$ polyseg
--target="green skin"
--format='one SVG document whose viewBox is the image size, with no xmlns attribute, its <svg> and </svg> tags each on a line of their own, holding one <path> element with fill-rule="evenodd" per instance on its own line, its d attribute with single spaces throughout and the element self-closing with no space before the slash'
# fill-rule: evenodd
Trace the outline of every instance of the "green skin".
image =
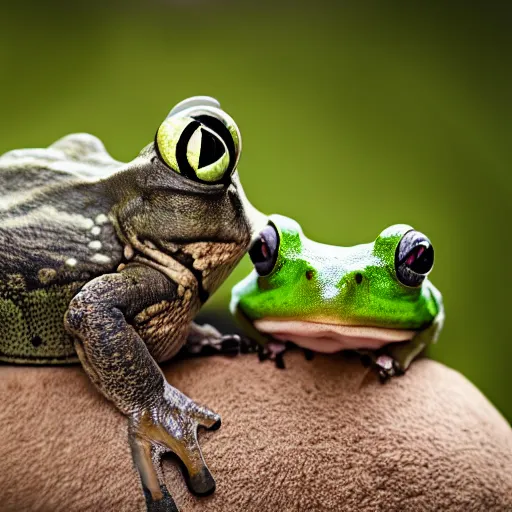
<svg viewBox="0 0 512 512">
<path fill-rule="evenodd" d="M 188 99 L 176 106 L 162 124 L 155 139 L 130 163 L 114 161 L 98 139 L 88 134 L 69 135 L 45 149 L 14 150 L 0 157 L 0 253 L 0 360 L 11 363 L 52 364 L 80 361 L 96 386 L 129 420 L 129 439 L 135 464 L 140 474 L 150 510 L 177 510 L 164 485 L 159 461 L 162 453 L 172 450 L 181 458 L 187 470 L 189 487 L 198 494 L 212 493 L 215 483 L 203 459 L 197 439 L 197 427 L 215 428 L 221 424 L 219 415 L 197 404 L 167 382 L 157 363 L 173 357 L 187 342 L 193 346 L 224 340 L 212 326 L 199 326 L 191 322 L 201 306 L 231 272 L 267 220 L 248 203 L 238 178 L 236 167 L 241 137 L 234 123 L 213 98 L 201 97 Z M 206 114 L 210 127 L 195 119 Z"/>
<path fill-rule="evenodd" d="M 300 226 L 294 220 L 274 214 L 269 218 L 279 234 L 278 254 L 274 267 L 268 275 L 260 276 L 255 270 L 233 288 L 230 308 L 250 337 L 265 345 L 277 341 L 292 341 L 305 348 L 320 352 L 330 353 L 345 349 L 357 350 L 371 356 L 383 376 L 387 377 L 405 372 L 411 362 L 428 344 L 436 341 L 443 324 L 444 313 L 441 295 L 426 277 L 418 287 L 407 287 L 398 280 L 395 269 L 395 253 L 402 236 L 413 229 L 406 225 L 394 225 L 383 231 L 373 243 L 350 247 L 339 247 L 317 243 L 305 237 Z"/>
</svg>

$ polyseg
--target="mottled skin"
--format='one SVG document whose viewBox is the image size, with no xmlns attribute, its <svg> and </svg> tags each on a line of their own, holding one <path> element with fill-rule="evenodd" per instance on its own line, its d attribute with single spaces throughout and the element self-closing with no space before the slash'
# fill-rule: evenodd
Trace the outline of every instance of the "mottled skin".
<svg viewBox="0 0 512 512">
<path fill-rule="evenodd" d="M 444 310 L 440 293 L 427 278 L 433 263 L 433 253 L 426 250 L 431 245 L 427 238 L 406 225 L 396 225 L 385 229 L 373 243 L 349 247 L 338 247 L 317 243 L 305 237 L 300 226 L 294 220 L 274 214 L 250 252 L 256 269 L 232 289 L 231 309 L 240 321 L 250 337 L 279 351 L 279 345 L 274 342 L 292 341 L 307 349 L 328 353 L 346 349 L 359 350 L 371 358 L 384 378 L 405 372 L 414 358 L 430 343 L 436 341 L 443 324 Z M 428 259 L 425 273 L 411 273 L 410 263 L 414 268 L 417 253 Z M 272 246 L 272 235 L 279 241 Z"/>
<path fill-rule="evenodd" d="M 167 165 L 155 141 L 142 150 L 138 157 L 126 164 L 111 159 L 100 140 L 88 134 L 68 135 L 45 149 L 14 150 L 0 157 L 0 251 L 0 360 L 17 363 L 66 363 L 80 360 L 92 380 L 105 396 L 129 418 L 130 445 L 151 509 L 171 510 L 175 507 L 162 481 L 158 457 L 165 451 L 174 451 L 187 468 L 190 488 L 199 495 L 214 491 L 214 481 L 202 457 L 197 440 L 197 426 L 212 428 L 220 425 L 220 416 L 197 404 L 168 384 L 156 363 L 170 358 L 185 344 L 189 331 L 196 341 L 202 337 L 221 337 L 213 328 L 197 326 L 191 322 L 200 307 L 237 264 L 261 226 L 261 216 L 248 203 L 241 187 L 232 151 L 211 174 L 222 181 L 201 181 Z M 176 106 L 164 123 L 172 125 L 180 110 L 225 118 L 214 99 L 201 97 Z M 196 152 L 191 169 L 200 166 L 202 126 L 192 148 Z M 225 147 L 217 140 L 217 153 Z"/>
</svg>

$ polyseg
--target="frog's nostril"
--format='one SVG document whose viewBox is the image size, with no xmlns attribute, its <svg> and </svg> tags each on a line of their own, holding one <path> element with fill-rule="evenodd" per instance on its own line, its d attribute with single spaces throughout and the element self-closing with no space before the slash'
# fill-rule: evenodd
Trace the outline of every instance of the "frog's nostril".
<svg viewBox="0 0 512 512">
<path fill-rule="evenodd" d="M 307 280 L 311 280 L 314 276 L 314 271 L 312 270 L 307 270 L 305 274 Z"/>
<path fill-rule="evenodd" d="M 360 284 L 362 282 L 363 278 L 362 274 L 360 273 L 356 273 L 355 276 L 355 280 L 357 284 Z"/>
</svg>

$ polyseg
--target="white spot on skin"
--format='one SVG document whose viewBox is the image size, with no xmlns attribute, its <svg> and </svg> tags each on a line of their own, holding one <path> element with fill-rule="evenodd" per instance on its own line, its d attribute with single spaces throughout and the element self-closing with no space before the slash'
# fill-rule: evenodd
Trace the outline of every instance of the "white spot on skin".
<svg viewBox="0 0 512 512">
<path fill-rule="evenodd" d="M 94 222 L 93 220 L 89 218 L 85 218 L 84 221 L 84 228 L 86 229 L 90 229 L 94 226 Z"/>
<path fill-rule="evenodd" d="M 103 214 L 98 214 L 95 219 L 95 223 L 98 225 L 102 225 L 108 222 L 108 218 L 107 216 Z"/>
<path fill-rule="evenodd" d="M 101 228 L 98 226 L 94 226 L 90 231 L 93 236 L 98 236 L 101 232 Z"/>
<path fill-rule="evenodd" d="M 96 253 L 90 258 L 92 262 L 103 264 L 112 262 L 110 257 L 103 254 Z"/>
<path fill-rule="evenodd" d="M 96 240 L 95 241 L 91 241 L 88 245 L 89 248 L 93 250 L 99 250 L 102 248 L 102 244 L 100 241 Z"/>
<path fill-rule="evenodd" d="M 74 258 L 68 258 L 65 262 L 66 265 L 70 267 L 75 267 L 77 263 L 77 260 Z"/>
<path fill-rule="evenodd" d="M 19 215 L 15 217 L 9 218 L 2 222 L 2 226 L 6 228 L 8 227 L 13 228 L 26 225 L 40 223 L 44 225 L 50 219 L 53 224 L 87 230 L 92 228 L 94 224 L 93 220 L 77 213 L 71 213 L 64 211 L 58 210 L 52 206 L 44 205 L 31 211 L 24 215 Z"/>
<path fill-rule="evenodd" d="M 128 260 L 130 260 L 134 255 L 134 251 L 131 245 L 127 244 L 124 248 L 124 257 Z"/>
</svg>

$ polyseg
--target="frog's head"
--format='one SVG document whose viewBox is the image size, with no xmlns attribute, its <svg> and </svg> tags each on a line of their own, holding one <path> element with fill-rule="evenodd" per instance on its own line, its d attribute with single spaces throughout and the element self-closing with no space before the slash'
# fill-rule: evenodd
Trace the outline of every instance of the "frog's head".
<svg viewBox="0 0 512 512">
<path fill-rule="evenodd" d="M 408 340 L 431 324 L 440 307 L 436 291 L 427 278 L 434 261 L 434 250 L 428 238 L 408 225 L 394 225 L 384 230 L 373 243 L 349 247 L 338 247 L 317 243 L 307 238 L 298 224 L 290 219 L 276 215 L 271 218 L 249 251 L 255 270 L 233 289 L 231 309 L 250 321 L 257 330 L 280 340 L 289 340 L 308 347 L 330 352 L 346 348 L 376 348 L 390 342 Z M 313 347 L 307 339 L 316 341 Z"/>
<path fill-rule="evenodd" d="M 129 240 L 135 237 L 149 241 L 156 245 L 166 241 L 175 244 L 210 241 L 235 244 L 246 249 L 251 239 L 261 229 L 263 217 L 247 201 L 239 180 L 237 166 L 241 154 L 242 142 L 240 132 L 234 120 L 221 108 L 218 101 L 211 97 L 197 96 L 183 101 L 173 108 L 158 129 L 154 141 L 142 150 L 140 155 L 112 178 L 115 184 L 113 191 L 117 200 L 114 210 L 120 230 Z"/>
</svg>

